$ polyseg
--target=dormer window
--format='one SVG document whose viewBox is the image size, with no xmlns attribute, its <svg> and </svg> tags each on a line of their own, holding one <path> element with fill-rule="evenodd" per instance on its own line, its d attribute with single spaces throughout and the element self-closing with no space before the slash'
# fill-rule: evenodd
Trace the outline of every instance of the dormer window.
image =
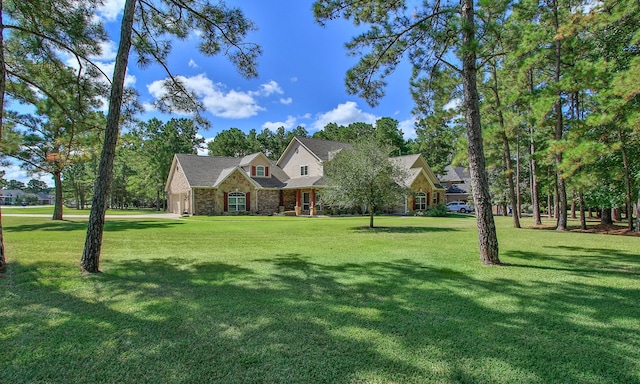
<svg viewBox="0 0 640 384">
<path fill-rule="evenodd" d="M 252 166 L 251 169 L 251 176 L 254 177 L 269 177 L 269 168 L 266 166 L 259 165 L 257 166 Z"/>
<path fill-rule="evenodd" d="M 300 167 L 300 175 L 303 176 L 307 176 L 308 174 L 308 166 L 306 165 L 304 165 Z"/>
</svg>

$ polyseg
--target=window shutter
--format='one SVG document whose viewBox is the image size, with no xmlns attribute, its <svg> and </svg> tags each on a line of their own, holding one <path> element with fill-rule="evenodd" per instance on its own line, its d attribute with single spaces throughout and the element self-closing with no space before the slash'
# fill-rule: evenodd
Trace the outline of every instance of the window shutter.
<svg viewBox="0 0 640 384">
<path fill-rule="evenodd" d="M 432 204 L 430 198 L 430 193 L 427 193 L 426 196 L 426 206 L 431 206 Z"/>
<path fill-rule="evenodd" d="M 269 175 L 269 167 L 265 167 L 265 177 L 268 177 Z"/>
<path fill-rule="evenodd" d="M 250 192 L 247 192 L 246 195 L 246 211 L 249 212 L 250 210 Z"/>
<path fill-rule="evenodd" d="M 252 166 L 251 169 L 251 174 L 252 176 L 256 176 L 256 166 Z"/>
<path fill-rule="evenodd" d="M 228 193 L 226 192 L 224 192 L 224 203 L 223 201 L 224 206 L 223 208 L 224 212 L 227 212 L 228 210 Z"/>
</svg>

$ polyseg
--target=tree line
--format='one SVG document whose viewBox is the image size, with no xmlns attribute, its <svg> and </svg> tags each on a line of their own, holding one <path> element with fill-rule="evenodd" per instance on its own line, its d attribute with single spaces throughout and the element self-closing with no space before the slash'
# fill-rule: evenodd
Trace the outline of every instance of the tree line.
<svg viewBox="0 0 640 384">
<path fill-rule="evenodd" d="M 636 0 L 573 1 L 561 0 L 499 0 L 475 3 L 470 0 L 447 3 L 431 1 L 409 6 L 408 2 L 316 0 L 312 11 L 320 24 L 341 17 L 369 30 L 350 39 L 345 48 L 360 61 L 346 73 L 346 89 L 374 106 L 384 94 L 387 78 L 404 59 L 414 67 L 409 83 L 415 103 L 416 138 L 409 142 L 402 140 L 393 119 L 384 118 L 372 125 L 357 122 L 346 127 L 330 125 L 313 136 L 347 142 L 364 131 L 396 148 L 398 154 L 422 152 L 437 172 L 450 162 L 468 165 L 478 223 L 481 259 L 487 264 L 499 264 L 492 205 L 512 206 L 514 226 L 519 227 L 518 213 L 529 208 L 538 224 L 543 207 L 557 218 L 557 230 L 566 230 L 569 207 L 576 205 L 584 227 L 586 207 L 598 207 L 604 217 L 611 213 L 610 207 L 622 207 L 629 229 L 633 228 L 634 204 L 637 218 L 640 178 L 640 6 Z M 166 59 L 173 42 L 196 30 L 200 50 L 207 55 L 225 54 L 244 77 L 256 77 L 260 47 L 245 40 L 255 26 L 238 8 L 227 7 L 225 3 L 189 0 L 125 1 L 114 74 L 105 74 L 90 58 L 98 56 L 107 37 L 99 19 L 92 17 L 100 1 L 41 0 L 2 1 L 0 5 L 0 144 L 3 154 L 18 158 L 28 170 L 51 173 L 55 183 L 56 201 L 62 200 L 63 182 L 72 186 L 75 201 L 91 200 L 91 214 L 82 264 L 85 270 L 96 273 L 105 211 L 108 205 L 123 205 L 154 201 L 160 207 L 164 150 L 186 151 L 199 137 L 191 136 L 183 142 L 170 132 L 206 127 L 202 104 L 169 69 Z M 167 93 L 156 105 L 162 112 L 192 112 L 194 119 L 139 122 L 135 118 L 140 109 L 135 91 L 124 88 L 124 74 L 131 54 L 141 66 L 157 63 L 168 72 Z M 275 159 L 292 134 L 305 134 L 303 126 L 290 132 L 282 130 L 243 133 L 229 128 L 207 146 L 212 153 L 222 150 L 224 142 L 245 141 L 232 155 L 258 149 Z M 5 112 L 5 95 L 12 101 L 31 106 L 31 113 Z M 161 138 L 179 141 L 176 148 L 154 147 Z M 62 206 L 55 205 L 54 218 L 62 218 Z M 98 111 L 108 99 L 107 115 Z"/>
</svg>

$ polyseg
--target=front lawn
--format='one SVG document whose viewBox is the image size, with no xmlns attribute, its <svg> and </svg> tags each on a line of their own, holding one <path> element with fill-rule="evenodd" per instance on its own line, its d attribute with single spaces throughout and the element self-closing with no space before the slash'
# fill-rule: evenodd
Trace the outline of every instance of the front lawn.
<svg viewBox="0 0 640 384">
<path fill-rule="evenodd" d="M 53 215 L 54 207 L 53 205 L 47 205 L 43 206 L 28 206 L 24 207 L 20 206 L 2 206 L 1 209 L 3 214 L 19 214 L 23 215 L 28 214 L 44 214 Z M 108 209 L 106 212 L 107 215 L 133 215 L 148 214 L 165 213 L 165 211 L 160 211 L 150 208 L 144 208 L 140 209 Z M 63 217 L 66 215 L 89 215 L 91 210 L 90 208 L 81 209 L 65 207 L 63 209 Z"/>
<path fill-rule="evenodd" d="M 474 217 L 458 215 L 447 218 L 411 217 L 375 217 L 376 229 L 367 229 L 368 218 L 224 217 L 195 217 L 179 220 L 111 218 L 106 224 L 100 275 L 81 275 L 78 265 L 84 242 L 86 218 L 58 222 L 36 217 L 3 217 L 5 241 L 10 269 L 0 280 L 1 364 L 0 383 L 207 383 L 640 383 L 640 238 L 510 228 L 511 218 L 496 217 L 503 267 L 483 267 L 479 261 Z"/>
</svg>

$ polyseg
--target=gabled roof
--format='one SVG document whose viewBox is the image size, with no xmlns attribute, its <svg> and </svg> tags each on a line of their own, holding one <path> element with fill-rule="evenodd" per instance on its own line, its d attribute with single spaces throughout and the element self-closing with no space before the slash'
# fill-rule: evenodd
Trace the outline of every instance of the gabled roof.
<svg viewBox="0 0 640 384">
<path fill-rule="evenodd" d="M 403 156 L 393 157 L 390 159 L 407 171 L 407 178 L 403 181 L 408 187 L 415 181 L 419 174 L 423 173 L 435 189 L 444 189 L 440 182 L 426 162 L 421 154 L 413 154 Z"/>
<path fill-rule="evenodd" d="M 256 153 L 251 154 L 244 157 L 240 160 L 239 166 L 243 167 L 248 165 L 252 163 L 252 161 L 261 156 L 268 160 L 268 159 L 264 154 L 260 152 L 256 152 Z"/>
<path fill-rule="evenodd" d="M 3 196 L 20 196 L 25 194 L 26 192 L 23 191 L 19 189 L 3 189 L 1 190 L 0 191 L 0 195 Z"/>
<path fill-rule="evenodd" d="M 470 175 L 468 167 L 458 166 L 454 167 L 450 165 L 445 167 L 445 174 L 440 176 L 440 180 L 444 182 L 462 183 L 469 184 L 470 182 Z"/>
<path fill-rule="evenodd" d="M 187 154 L 176 154 L 174 159 L 181 167 L 190 187 L 211 187 L 219 185 L 225 179 L 235 170 L 238 169 L 242 172 L 257 186 L 264 188 L 280 188 L 285 185 L 284 181 L 288 179 L 285 173 L 277 167 L 270 160 L 270 177 L 260 178 L 254 178 L 250 177 L 241 169 L 241 164 L 250 158 L 251 159 L 246 165 L 250 164 L 250 161 L 263 154 L 258 153 L 241 158 L 233 157 L 202 156 Z M 171 179 L 175 167 L 172 167 L 171 173 L 168 178 Z"/>
<path fill-rule="evenodd" d="M 320 161 L 328 161 L 332 156 L 334 154 L 344 149 L 348 149 L 352 148 L 352 144 L 347 143 L 327 140 L 295 136 L 291 141 L 283 153 L 278 160 L 276 164 L 279 164 L 295 143 L 298 142 Z"/>
<path fill-rule="evenodd" d="M 231 157 L 202 156 L 187 154 L 176 154 L 175 157 L 181 168 L 191 187 L 210 187 L 214 185 L 224 170 L 229 168 L 233 168 L 239 165 L 241 158 Z"/>
</svg>

